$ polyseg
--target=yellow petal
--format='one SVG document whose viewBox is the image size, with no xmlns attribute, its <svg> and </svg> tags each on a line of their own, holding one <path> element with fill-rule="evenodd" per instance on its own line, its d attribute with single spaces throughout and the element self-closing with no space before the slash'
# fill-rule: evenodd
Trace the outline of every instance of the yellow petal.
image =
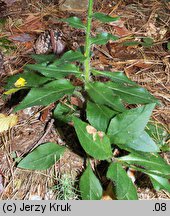
<svg viewBox="0 0 170 216">
<path fill-rule="evenodd" d="M 20 77 L 14 84 L 16 88 L 17 86 L 17 88 L 25 86 L 27 83 L 25 79 Z"/>
<path fill-rule="evenodd" d="M 9 90 L 3 93 L 3 94 L 8 95 L 12 94 L 20 90 L 22 88 L 13 88 Z"/>
</svg>

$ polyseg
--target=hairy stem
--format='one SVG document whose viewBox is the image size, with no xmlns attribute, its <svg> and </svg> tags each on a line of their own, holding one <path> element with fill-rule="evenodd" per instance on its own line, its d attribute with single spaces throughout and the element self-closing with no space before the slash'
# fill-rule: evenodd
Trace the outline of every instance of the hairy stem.
<svg viewBox="0 0 170 216">
<path fill-rule="evenodd" d="M 86 35 L 85 50 L 85 54 L 86 60 L 84 62 L 85 76 L 85 80 L 87 83 L 90 79 L 90 53 L 91 43 L 90 39 L 91 25 L 92 20 L 93 6 L 93 0 L 89 0 L 88 5 L 88 15 L 87 22 Z"/>
</svg>

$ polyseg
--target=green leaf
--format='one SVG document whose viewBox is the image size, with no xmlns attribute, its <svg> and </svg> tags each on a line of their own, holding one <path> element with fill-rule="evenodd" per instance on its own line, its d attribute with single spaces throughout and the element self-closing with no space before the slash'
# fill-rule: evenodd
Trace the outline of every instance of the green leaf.
<svg viewBox="0 0 170 216">
<path fill-rule="evenodd" d="M 128 41 L 123 43 L 124 46 L 132 46 L 141 45 L 145 47 L 151 47 L 152 46 L 154 41 L 153 40 L 153 39 L 148 37 L 144 37 L 142 38 L 143 42 L 137 41 Z"/>
<path fill-rule="evenodd" d="M 152 123 L 148 123 L 146 129 L 146 131 L 152 138 L 156 143 L 158 146 L 162 146 L 166 144 L 166 140 L 168 136 L 168 133 L 167 132 L 162 125 L 161 125 L 156 122 L 150 122 Z"/>
<path fill-rule="evenodd" d="M 112 157 L 112 151 L 110 141 L 108 137 L 102 132 L 100 132 L 100 136 L 99 137 L 99 133 L 95 132 L 89 130 L 89 127 L 93 127 L 75 117 L 73 117 L 74 124 L 76 132 L 77 135 L 81 145 L 87 154 L 88 154 L 96 159 L 100 160 L 104 160 L 108 159 Z M 93 129 L 95 129 L 94 127 Z"/>
<path fill-rule="evenodd" d="M 40 64 L 41 63 L 49 62 L 47 63 L 52 62 L 55 60 L 56 60 L 56 55 L 54 54 L 47 54 L 49 55 L 41 54 L 32 54 L 31 56 L 36 62 Z"/>
<path fill-rule="evenodd" d="M 36 170 L 43 170 L 47 169 L 57 162 L 60 159 L 64 152 L 66 148 L 62 146 L 58 145 L 54 143 L 49 142 L 39 146 L 25 157 L 25 158 L 20 161 L 17 167 L 25 169 Z"/>
<path fill-rule="evenodd" d="M 83 200 L 100 200 L 102 197 L 102 193 L 103 191 L 100 183 L 96 176 L 94 174 L 91 168 L 90 163 L 81 177 L 80 180 L 80 188 L 81 196 Z"/>
<path fill-rule="evenodd" d="M 18 111 L 19 110 L 24 109 L 28 107 L 39 105 L 43 105 L 45 106 L 50 104 L 51 103 L 56 101 L 62 97 L 67 94 L 71 94 L 74 90 L 74 88 L 68 80 L 56 80 L 47 84 L 40 88 L 32 88 L 25 98 L 24 99 L 14 110 L 14 112 Z"/>
<path fill-rule="evenodd" d="M 4 48 L 6 44 L 8 48 L 8 45 L 12 44 L 12 41 L 7 38 L 9 37 L 3 36 L 5 37 L 1 36 L 0 41 L 0 45 L 4 46 Z"/>
<path fill-rule="evenodd" d="M 111 179 L 113 182 L 115 186 L 116 195 L 118 200 L 137 200 L 138 198 L 136 189 L 131 180 L 128 176 L 127 174 L 120 164 L 116 162 L 113 162 L 109 167 L 107 173 L 107 178 Z"/>
<path fill-rule="evenodd" d="M 106 44 L 109 40 L 113 40 L 114 41 L 119 39 L 119 37 L 113 35 L 106 32 L 104 32 L 99 34 L 95 37 L 92 37 L 91 40 L 92 45 L 93 44 L 102 45 Z"/>
<path fill-rule="evenodd" d="M 87 58 L 79 51 L 73 51 L 71 50 L 67 52 L 63 54 L 63 55 L 58 61 L 57 59 L 57 64 L 60 63 L 66 62 L 69 63 L 77 61 L 80 61 L 81 62 L 85 60 Z"/>
<path fill-rule="evenodd" d="M 126 41 L 128 42 L 124 42 L 123 45 L 126 46 L 136 46 L 141 44 L 141 42 L 135 41 Z"/>
<path fill-rule="evenodd" d="M 59 103 L 56 107 L 54 111 L 54 118 L 58 120 L 57 123 L 58 121 L 60 122 L 67 123 L 71 121 L 72 119 L 72 117 L 74 109 L 72 111 L 71 108 L 61 103 Z"/>
<path fill-rule="evenodd" d="M 166 163 L 164 159 L 157 154 L 145 153 L 139 153 L 135 152 L 137 153 L 132 153 L 126 156 L 120 157 L 118 159 L 123 162 L 125 162 L 130 165 L 133 165 L 134 170 L 136 167 L 138 171 L 138 169 L 139 169 L 144 172 L 147 172 L 148 174 L 152 174 L 167 178 L 170 178 L 170 166 Z"/>
<path fill-rule="evenodd" d="M 101 13 L 97 12 L 93 14 L 93 17 L 98 20 L 104 23 L 113 22 L 114 22 L 120 19 L 120 17 L 114 17 L 107 15 L 103 13 Z"/>
<path fill-rule="evenodd" d="M 115 96 L 113 93 L 113 91 L 111 89 L 107 88 L 107 83 L 95 82 L 93 83 L 87 83 L 86 85 L 86 89 L 91 99 L 96 103 L 101 104 L 99 105 L 104 105 L 108 106 L 113 109 L 119 112 L 125 111 L 125 109 L 120 98 Z"/>
<path fill-rule="evenodd" d="M 143 37 L 143 41 L 148 44 L 152 44 L 153 43 L 153 39 L 149 37 Z"/>
<path fill-rule="evenodd" d="M 96 104 L 88 101 L 87 106 L 86 112 L 87 118 L 90 124 L 98 130 L 105 132 L 108 126 L 110 120 L 117 112 L 114 111 L 107 107 L 103 105 Z"/>
<path fill-rule="evenodd" d="M 112 90 L 113 90 L 113 92 L 123 100 L 130 104 L 136 104 L 140 103 L 143 104 L 154 103 L 158 103 L 158 100 L 148 92 L 145 88 L 139 87 L 123 86 L 117 83 L 115 83 L 109 82 L 108 84 L 107 82 L 107 87 Z"/>
<path fill-rule="evenodd" d="M 168 50 L 170 50 L 170 42 L 168 42 L 167 45 Z"/>
<path fill-rule="evenodd" d="M 28 68 L 39 72 L 45 76 L 48 77 L 59 79 L 64 77 L 68 75 L 69 74 L 80 74 L 79 68 L 77 67 L 73 64 L 66 64 L 58 66 L 57 66 L 54 64 L 47 65 L 45 64 L 29 64 L 25 66 L 27 67 L 25 68 Z"/>
<path fill-rule="evenodd" d="M 114 82 L 122 84 L 128 84 L 133 86 L 137 86 L 137 83 L 136 83 L 132 81 L 122 72 L 118 72 L 102 71 L 94 70 L 92 69 L 93 74 L 96 75 L 101 75 L 105 76 L 109 78 Z"/>
<path fill-rule="evenodd" d="M 80 18 L 76 17 L 70 17 L 68 18 L 60 19 L 60 21 L 66 22 L 71 26 L 75 28 L 85 29 L 86 27 L 82 22 Z"/>
<path fill-rule="evenodd" d="M 144 37 L 142 38 L 144 43 L 150 46 L 154 43 L 152 42 L 154 42 L 152 38 L 146 37 Z"/>
<path fill-rule="evenodd" d="M 154 188 L 156 191 L 165 190 L 169 192 L 170 194 L 170 184 L 168 179 L 155 175 L 151 174 L 148 174 L 150 178 Z"/>
<path fill-rule="evenodd" d="M 159 152 L 159 148 L 147 133 L 144 131 L 138 138 L 128 143 L 126 143 L 125 148 L 128 147 L 135 150 L 145 152 Z M 122 148 L 122 145 L 119 145 L 120 148 Z"/>
<path fill-rule="evenodd" d="M 150 104 L 136 108 L 128 110 L 122 113 L 117 115 L 112 119 L 108 128 L 108 132 L 107 133 L 110 138 L 111 142 L 117 144 L 125 144 L 130 143 L 134 141 L 142 134 L 147 123 L 148 122 L 153 109 L 154 109 L 155 104 Z"/>
<path fill-rule="evenodd" d="M 26 86 L 25 84 L 24 88 L 37 87 L 47 82 L 52 79 L 50 79 L 45 77 L 34 72 L 32 72 L 26 71 L 26 72 L 12 76 L 8 77 L 6 81 L 7 83 L 4 88 L 6 89 L 10 89 L 14 87 L 14 83 L 20 78 L 21 78 L 25 79 L 26 83 Z"/>
<path fill-rule="evenodd" d="M 164 152 L 170 152 L 170 145 L 169 147 L 168 143 L 165 143 L 165 144 L 161 146 L 161 151 Z"/>
<path fill-rule="evenodd" d="M 0 18 L 0 25 L 1 27 L 6 23 L 7 19 L 5 18 Z"/>
</svg>

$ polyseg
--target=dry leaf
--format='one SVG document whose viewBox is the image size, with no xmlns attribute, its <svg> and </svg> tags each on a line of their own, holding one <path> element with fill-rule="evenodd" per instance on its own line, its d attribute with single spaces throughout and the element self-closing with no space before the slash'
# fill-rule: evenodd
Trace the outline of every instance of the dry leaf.
<svg viewBox="0 0 170 216">
<path fill-rule="evenodd" d="M 102 140 L 104 136 L 104 132 L 100 131 L 97 131 L 93 126 L 90 125 L 86 126 L 86 128 L 87 133 L 89 133 L 91 135 L 93 135 L 93 140 L 96 141 L 96 136 L 98 135 L 100 139 L 101 140 Z"/>
<path fill-rule="evenodd" d="M 102 200 L 115 200 L 116 199 L 114 194 L 113 191 L 113 186 L 112 182 L 110 182 L 107 187 L 106 189 L 103 193 Z"/>
<path fill-rule="evenodd" d="M 9 116 L 3 115 L 5 114 L 0 114 L 0 133 L 1 133 L 8 130 L 12 127 L 16 125 L 18 121 L 18 117 L 16 115 L 12 114 Z"/>
<path fill-rule="evenodd" d="M 138 61 L 133 65 L 140 68 L 146 69 L 150 68 L 153 64 L 152 62 L 146 62 L 143 60 L 139 60 L 141 61 Z"/>
<path fill-rule="evenodd" d="M 122 36 L 126 36 L 132 34 L 124 25 L 124 22 L 120 19 L 114 22 L 111 22 L 110 25 L 114 27 L 113 28 L 115 29 L 117 35 Z"/>
<path fill-rule="evenodd" d="M 83 103 L 82 102 L 79 98 L 75 97 L 71 97 L 71 104 L 77 106 L 81 108 L 83 107 Z"/>
<path fill-rule="evenodd" d="M 15 2 L 17 1 L 15 0 L 4 0 L 4 2 L 8 5 L 6 6 L 10 6 Z"/>
<path fill-rule="evenodd" d="M 21 32 L 26 33 L 30 33 L 28 34 L 32 33 L 31 34 L 35 32 L 41 32 L 45 30 L 45 25 L 44 25 L 42 21 L 41 23 L 41 18 L 38 16 L 37 16 L 30 14 L 24 21 L 23 19 L 23 24 L 18 27 L 20 28 L 15 28 L 15 27 L 11 30 L 15 33 L 19 33 L 20 34 Z"/>
<path fill-rule="evenodd" d="M 42 110 L 41 114 L 40 119 L 42 122 L 45 122 L 49 115 L 51 110 L 55 107 L 53 102 L 51 105 Z"/>
<path fill-rule="evenodd" d="M 97 131 L 93 126 L 87 125 L 86 128 L 87 133 L 92 134 L 96 134 L 97 132 Z"/>
<path fill-rule="evenodd" d="M 0 173 L 0 194 L 4 191 L 3 182 L 2 175 Z"/>
<path fill-rule="evenodd" d="M 29 34 L 27 33 L 24 33 L 20 34 L 15 34 L 9 37 L 11 40 L 21 42 L 23 43 L 35 40 L 35 38 Z"/>
<path fill-rule="evenodd" d="M 129 176 L 133 183 L 136 181 L 135 174 L 136 171 L 134 169 L 130 168 L 127 170 L 127 175 Z"/>
</svg>

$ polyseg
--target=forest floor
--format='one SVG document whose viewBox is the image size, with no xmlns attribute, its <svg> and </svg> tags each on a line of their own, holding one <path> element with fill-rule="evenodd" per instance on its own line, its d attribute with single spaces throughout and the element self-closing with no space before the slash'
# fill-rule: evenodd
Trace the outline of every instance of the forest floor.
<svg viewBox="0 0 170 216">
<path fill-rule="evenodd" d="M 168 133 L 170 129 L 170 96 L 169 92 L 170 88 L 170 48 L 167 47 L 167 43 L 170 39 L 170 2 L 163 0 L 160 1 L 156 0 L 141 1 L 129 0 L 124 1 L 118 0 L 115 1 L 107 0 L 96 1 L 94 7 L 95 11 L 106 13 L 113 16 L 117 15 L 121 16 L 121 20 L 112 25 L 104 24 L 100 25 L 94 20 L 94 29 L 100 32 L 105 30 L 122 38 L 118 43 L 109 42 L 107 45 L 93 47 L 94 56 L 91 64 L 101 70 L 123 71 L 129 78 L 145 88 L 157 98 L 161 101 L 162 105 L 157 107 L 154 111 L 152 117 L 165 128 Z M 62 159 L 52 168 L 45 171 L 33 171 L 23 170 L 16 168 L 15 158 L 20 157 L 26 154 L 36 145 L 49 141 L 64 144 L 67 140 L 71 139 L 71 135 L 67 135 L 67 127 L 63 133 L 53 122 L 51 115 L 52 108 L 45 109 L 42 107 L 33 107 L 33 108 L 17 112 L 19 121 L 13 128 L 0 136 L 0 199 L 56 199 L 57 195 L 57 185 L 64 174 L 67 173 L 74 179 L 83 169 L 83 159 L 79 156 L 71 151 L 67 151 Z M 66 43 L 72 49 L 83 44 L 84 40 L 82 32 L 69 27 L 65 24 L 56 21 L 57 19 L 75 15 L 85 20 L 86 14 L 83 8 L 76 11 L 66 11 L 62 10 L 60 5 L 54 3 L 48 4 L 33 0 L 22 0 L 4 1 L 0 0 L 0 5 L 0 109 L 0 113 L 11 115 L 13 109 L 18 101 L 4 100 L 3 95 L 5 82 L 6 78 L 18 73 L 22 73 L 24 66 L 32 61 L 29 54 L 36 53 L 34 49 L 36 40 L 41 33 L 52 28 L 59 28 L 63 31 Z M 148 181 L 145 176 L 141 176 L 139 184 L 135 184 L 138 190 L 139 199 L 170 199 L 170 194 L 164 191 L 156 192 Z M 123 42 L 141 39 L 141 37 L 153 38 L 153 45 L 147 47 L 132 45 L 134 46 L 124 46 Z M 166 159 L 170 163 L 169 154 Z"/>
</svg>

